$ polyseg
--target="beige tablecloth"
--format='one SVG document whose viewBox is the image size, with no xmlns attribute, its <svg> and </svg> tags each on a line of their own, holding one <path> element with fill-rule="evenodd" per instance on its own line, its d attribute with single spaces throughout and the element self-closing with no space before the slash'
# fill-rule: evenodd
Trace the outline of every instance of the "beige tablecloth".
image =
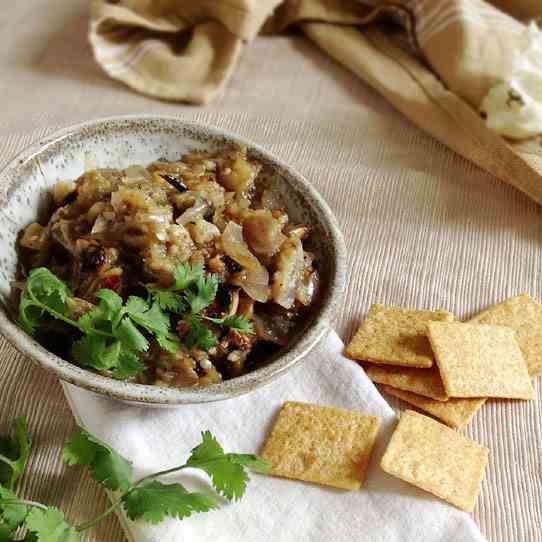
<svg viewBox="0 0 542 542">
<path fill-rule="evenodd" d="M 443 307 L 464 318 L 492 302 L 525 291 L 542 301 L 542 210 L 520 193 L 490 177 L 416 129 L 370 89 L 298 36 L 259 37 L 245 53 L 225 95 L 204 109 L 157 102 L 133 93 L 107 78 L 93 62 L 86 40 L 86 6 L 84 0 L 65 2 L 26 0 L 0 12 L 0 167 L 28 143 L 61 126 L 81 120 L 121 113 L 168 113 L 219 126 L 255 140 L 291 164 L 314 183 L 336 213 L 348 242 L 350 268 L 346 300 L 335 329 L 347 341 L 369 306 L 374 301 L 416 307 Z M 538 402 L 489 401 L 465 432 L 492 449 L 490 464 L 474 516 L 490 542 L 533 542 L 542 540 L 542 386 L 537 382 Z M 27 496 L 61 507 L 75 523 L 105 509 L 107 499 L 101 489 L 77 468 L 62 466 L 59 446 L 74 423 L 58 383 L 0 339 L 0 425 L 16 413 L 28 415 L 36 448 L 21 489 Z M 123 536 L 114 517 L 87 534 L 86 541 L 122 542 Z"/>
</svg>

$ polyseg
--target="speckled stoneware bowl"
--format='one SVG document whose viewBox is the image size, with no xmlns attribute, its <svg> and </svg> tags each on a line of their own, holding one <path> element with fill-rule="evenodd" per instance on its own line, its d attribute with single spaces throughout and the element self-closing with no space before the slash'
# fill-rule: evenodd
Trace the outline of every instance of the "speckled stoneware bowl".
<svg viewBox="0 0 542 542">
<path fill-rule="evenodd" d="M 173 405 L 222 400 L 243 394 L 259 387 L 282 375 L 302 359 L 322 339 L 342 297 L 345 274 L 345 245 L 334 216 L 325 202 L 309 182 L 263 149 L 241 138 L 210 127 L 203 126 L 172 117 L 146 116 L 130 116 L 101 119 L 67 128 L 27 148 L 0 173 L 0 294 L 1 298 L 0 331 L 9 341 L 38 364 L 63 380 L 103 395 L 147 405 Z M 52 354 L 18 328 L 13 321 L 14 310 L 9 303 L 11 284 L 15 278 L 17 262 L 16 241 L 18 232 L 28 224 L 41 217 L 47 201 L 49 188 L 59 180 L 76 178 L 84 172 L 86 162 L 90 157 L 97 167 L 123 168 L 133 164 L 147 164 L 161 157 L 174 161 L 190 149 L 213 149 L 233 142 L 246 144 L 250 156 L 263 163 L 267 183 L 282 196 L 292 220 L 311 225 L 313 231 L 310 249 L 316 252 L 322 279 L 322 297 L 293 336 L 291 343 L 252 372 L 225 382 L 203 388 L 169 389 L 118 381 L 84 370 Z"/>
</svg>

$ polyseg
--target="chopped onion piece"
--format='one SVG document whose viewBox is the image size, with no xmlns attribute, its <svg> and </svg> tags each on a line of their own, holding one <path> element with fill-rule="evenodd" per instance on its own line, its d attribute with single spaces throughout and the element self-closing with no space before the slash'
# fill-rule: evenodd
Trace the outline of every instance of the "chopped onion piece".
<svg viewBox="0 0 542 542">
<path fill-rule="evenodd" d="M 259 261 L 250 251 L 243 237 L 243 231 L 241 226 L 234 221 L 229 222 L 222 235 L 222 242 L 224 250 L 228 256 L 238 263 L 247 271 L 256 272 L 260 271 L 263 267 Z"/>
<path fill-rule="evenodd" d="M 305 306 L 309 306 L 313 300 L 318 290 L 319 282 L 319 276 L 317 271 L 313 271 L 308 277 L 301 282 L 297 290 L 296 295 L 296 300 Z"/>
<path fill-rule="evenodd" d="M 176 221 L 179 224 L 184 225 L 189 223 L 194 222 L 198 219 L 203 218 L 210 208 L 208 203 L 201 199 L 197 199 L 192 207 L 189 208 L 178 217 Z"/>
<path fill-rule="evenodd" d="M 99 215 L 96 219 L 93 225 L 91 232 L 91 234 L 95 234 L 102 233 L 107 230 L 108 222 L 102 215 Z"/>
<path fill-rule="evenodd" d="M 227 255 L 243 267 L 243 272 L 236 275 L 234 279 L 234 283 L 243 289 L 252 298 L 260 302 L 266 302 L 269 297 L 269 274 L 267 270 L 250 251 L 243 237 L 243 232 L 241 226 L 232 221 L 227 226 L 222 235 L 222 245 L 224 250 Z"/>
<path fill-rule="evenodd" d="M 252 272 L 244 271 L 235 275 L 231 280 L 231 283 L 243 289 L 245 293 L 258 302 L 264 303 L 268 301 L 270 294 L 270 289 L 268 285 L 269 275 L 266 269 L 262 268 L 263 272 Z"/>
<path fill-rule="evenodd" d="M 260 255 L 269 257 L 278 252 L 282 244 L 286 238 L 282 233 L 282 226 L 279 221 L 274 218 L 270 211 L 266 210 L 257 210 L 249 213 L 243 222 L 243 233 L 251 250 Z"/>
<path fill-rule="evenodd" d="M 272 291 L 273 300 L 278 304 L 287 309 L 292 307 L 296 297 L 296 293 L 303 277 L 304 265 L 304 254 L 301 241 L 298 237 L 291 237 L 282 247 L 277 259 L 277 269 L 273 276 Z"/>
<path fill-rule="evenodd" d="M 137 165 L 133 165 L 128 167 L 125 171 L 125 179 L 128 181 L 133 181 L 145 179 L 149 179 L 150 175 L 149 171 L 145 168 Z"/>
</svg>

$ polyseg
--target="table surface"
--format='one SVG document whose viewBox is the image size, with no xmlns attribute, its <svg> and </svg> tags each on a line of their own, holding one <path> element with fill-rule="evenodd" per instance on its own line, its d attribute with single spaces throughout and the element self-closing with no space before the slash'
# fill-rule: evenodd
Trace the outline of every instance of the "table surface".
<svg viewBox="0 0 542 542">
<path fill-rule="evenodd" d="M 29 143 L 58 128 L 78 121 L 115 114 L 138 113 L 172 114 L 225 128 L 263 145 L 310 179 L 335 211 L 348 243 L 349 263 L 346 298 L 335 328 L 347 342 L 372 302 L 419 308 L 446 308 L 462 319 L 497 301 L 525 291 L 542 301 L 541 209 L 520 193 L 492 178 L 415 128 L 366 85 L 329 59 L 301 36 L 261 37 L 245 49 L 239 66 L 224 95 L 205 108 L 152 101 L 107 78 L 95 63 L 86 40 L 87 14 L 86 1 L 58 2 L 27 0 L 0 12 L 0 100 L 3 105 L 0 120 L 0 168 Z M 541 385 L 537 383 L 538 401 L 489 401 L 464 432 L 491 449 L 490 461 L 474 517 L 490 542 L 542 541 L 542 426 Z M 30 420 L 35 450 L 20 489 L 25 496 L 60 507 L 74 523 L 102 511 L 108 503 L 104 492 L 78 468 L 66 468 L 61 462 L 60 445 L 75 423 L 56 379 L 36 366 L 0 339 L 0 421 L 2 425 L 13 415 L 26 414 Z M 117 520 L 113 517 L 85 535 L 85 540 L 115 542 L 125 540 Z"/>
</svg>

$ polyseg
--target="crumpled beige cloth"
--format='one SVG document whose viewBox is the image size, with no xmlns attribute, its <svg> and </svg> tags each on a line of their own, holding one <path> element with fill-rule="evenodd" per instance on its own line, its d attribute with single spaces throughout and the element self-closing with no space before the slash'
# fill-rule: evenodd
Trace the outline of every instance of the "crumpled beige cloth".
<svg viewBox="0 0 542 542">
<path fill-rule="evenodd" d="M 487 128 L 477 109 L 488 90 L 506 76 L 524 24 L 514 17 L 529 18 L 542 17 L 542 2 L 538 0 L 494 0 L 508 14 L 481 0 L 110 0 L 93 0 L 91 13 L 90 40 L 96 59 L 108 74 L 141 92 L 158 98 L 204 104 L 221 92 L 239 60 L 243 47 L 261 31 L 276 32 L 296 27 L 326 52 L 378 91 L 415 124 L 458 153 L 542 203 L 542 147 L 539 138 L 523 142 L 509 142 Z M 261 69 L 265 69 L 267 58 L 262 58 Z"/>
</svg>

